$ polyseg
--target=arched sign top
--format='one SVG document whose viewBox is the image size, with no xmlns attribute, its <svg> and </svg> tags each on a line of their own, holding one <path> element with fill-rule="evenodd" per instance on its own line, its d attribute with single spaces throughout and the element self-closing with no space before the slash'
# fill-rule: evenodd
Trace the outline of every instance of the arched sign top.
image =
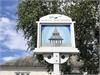
<svg viewBox="0 0 100 75">
<path fill-rule="evenodd" d="M 72 22 L 72 19 L 69 17 L 64 15 L 58 14 L 52 14 L 44 16 L 39 19 L 39 22 L 61 22 L 59 21 L 64 22 Z"/>
</svg>

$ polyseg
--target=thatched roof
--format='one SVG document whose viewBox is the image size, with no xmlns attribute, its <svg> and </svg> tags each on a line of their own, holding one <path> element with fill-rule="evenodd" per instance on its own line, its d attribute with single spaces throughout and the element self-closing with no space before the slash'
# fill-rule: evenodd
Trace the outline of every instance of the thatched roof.
<svg viewBox="0 0 100 75">
<path fill-rule="evenodd" d="M 37 56 L 32 57 L 34 56 L 26 56 L 28 57 L 23 57 L 18 59 L 9 61 L 1 65 L 0 66 L 1 67 L 46 67 L 46 64 L 44 63 L 40 63 L 36 57 Z"/>
</svg>

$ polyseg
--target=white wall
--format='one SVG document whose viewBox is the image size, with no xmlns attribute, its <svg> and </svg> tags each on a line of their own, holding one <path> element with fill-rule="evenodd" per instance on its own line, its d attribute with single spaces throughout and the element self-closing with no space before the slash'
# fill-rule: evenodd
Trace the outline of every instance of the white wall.
<svg viewBox="0 0 100 75">
<path fill-rule="evenodd" d="M 43 68 L 39 69 L 36 69 L 38 68 L 34 69 L 30 68 L 30 69 L 26 67 L 27 68 L 21 69 L 15 69 L 17 68 L 12 69 L 14 68 L 8 69 L 9 68 L 5 69 L 0 69 L 0 75 L 17 75 L 14 73 L 19 72 L 27 72 L 31 74 L 29 75 L 51 75 L 45 70 L 47 69 L 41 69 Z"/>
<path fill-rule="evenodd" d="M 30 75 L 51 75 L 49 74 L 45 71 L 0 71 L 0 75 L 16 75 L 15 72 L 30 72 Z"/>
</svg>

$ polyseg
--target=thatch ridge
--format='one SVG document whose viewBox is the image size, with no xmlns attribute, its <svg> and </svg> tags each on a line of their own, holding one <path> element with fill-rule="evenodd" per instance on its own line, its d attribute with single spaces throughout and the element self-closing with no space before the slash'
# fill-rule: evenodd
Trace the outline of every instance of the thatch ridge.
<svg viewBox="0 0 100 75">
<path fill-rule="evenodd" d="M 0 65 L 2 67 L 46 67 L 46 64 L 44 63 L 40 63 L 36 57 L 36 56 L 29 55 L 31 56 L 22 57 L 15 60 L 12 60 Z"/>
</svg>

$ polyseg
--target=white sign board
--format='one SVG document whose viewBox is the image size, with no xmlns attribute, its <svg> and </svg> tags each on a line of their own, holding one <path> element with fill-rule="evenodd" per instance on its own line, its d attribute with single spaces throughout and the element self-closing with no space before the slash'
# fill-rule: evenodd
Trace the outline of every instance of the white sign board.
<svg viewBox="0 0 100 75">
<path fill-rule="evenodd" d="M 38 31 L 37 35 L 38 33 L 37 40 L 37 49 L 34 51 L 38 52 L 36 51 L 43 52 L 53 52 L 58 51 L 56 52 L 69 52 L 67 53 L 74 52 L 72 53 L 77 52 L 77 51 L 75 47 L 75 42 L 74 27 L 74 23 L 76 22 L 72 21 L 73 20 L 69 17 L 64 15 L 56 14 L 52 14 L 45 16 L 39 19 L 41 20 L 37 21 L 38 27 Z M 56 49 L 54 51 L 52 50 L 54 49 L 50 50 L 52 48 Z M 58 50 L 60 49 L 63 51 Z M 74 50 L 72 49 L 73 47 L 74 49 Z M 65 48 L 65 51 L 64 50 Z"/>
</svg>

